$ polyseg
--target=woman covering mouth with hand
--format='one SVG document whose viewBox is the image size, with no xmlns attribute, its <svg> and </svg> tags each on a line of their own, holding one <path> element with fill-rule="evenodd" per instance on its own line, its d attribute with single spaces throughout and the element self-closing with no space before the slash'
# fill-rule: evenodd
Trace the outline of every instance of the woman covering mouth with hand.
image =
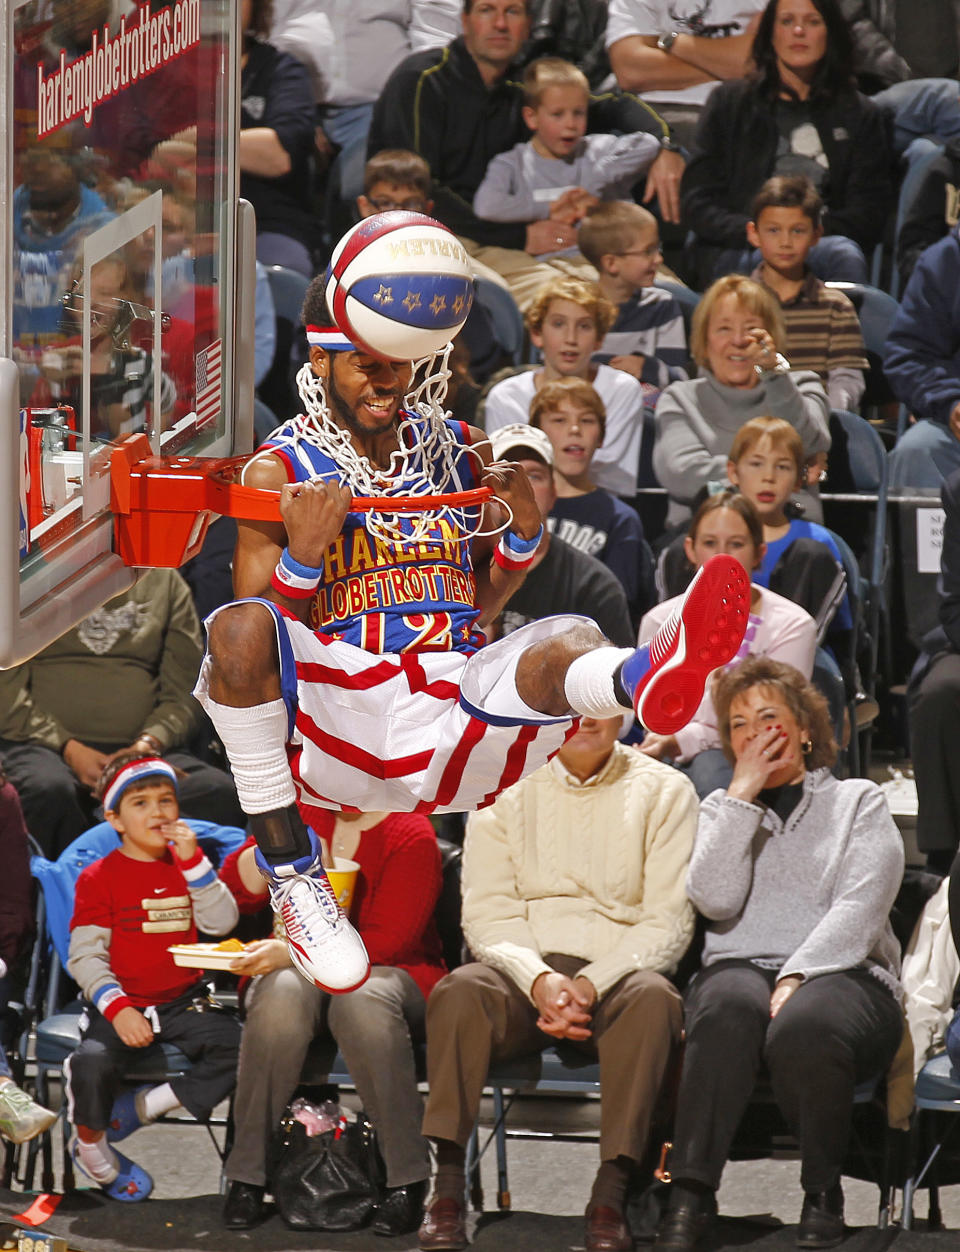
<svg viewBox="0 0 960 1252">
<path fill-rule="evenodd" d="M 889 1068 L 902 1037 L 900 952 L 888 919 L 903 874 L 903 843 L 877 786 L 864 778 L 837 779 L 830 773 L 837 753 L 825 700 L 794 668 L 765 657 L 751 657 L 718 678 L 713 691 L 719 729 L 732 769 L 730 783 L 703 801 L 686 885 L 688 898 L 706 920 L 702 965 L 685 992 L 685 1048 L 669 1162 L 672 1179 L 668 1208 L 657 1236 L 654 1252 L 692 1252 L 704 1241 L 717 1210 L 716 1193 L 735 1133 L 763 1063 L 776 1101 L 799 1142 L 803 1199 L 795 1241 L 802 1250 L 834 1247 L 844 1239 L 842 1168 L 848 1145 L 855 1086 L 877 1078 Z"/>
</svg>

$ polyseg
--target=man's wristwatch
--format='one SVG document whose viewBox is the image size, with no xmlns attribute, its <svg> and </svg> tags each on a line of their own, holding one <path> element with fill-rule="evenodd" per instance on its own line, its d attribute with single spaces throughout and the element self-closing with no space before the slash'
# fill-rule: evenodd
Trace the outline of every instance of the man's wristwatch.
<svg viewBox="0 0 960 1252">
<path fill-rule="evenodd" d="M 136 745 L 144 744 L 150 752 L 159 757 L 163 755 L 163 746 L 156 737 L 151 734 L 145 732 L 140 734 L 136 741 Z"/>
<path fill-rule="evenodd" d="M 683 154 L 684 150 L 679 143 L 669 136 L 665 136 L 660 142 L 661 150 Z"/>
<path fill-rule="evenodd" d="M 674 30 L 660 35 L 657 41 L 657 47 L 665 53 L 669 53 L 680 32 Z"/>
</svg>

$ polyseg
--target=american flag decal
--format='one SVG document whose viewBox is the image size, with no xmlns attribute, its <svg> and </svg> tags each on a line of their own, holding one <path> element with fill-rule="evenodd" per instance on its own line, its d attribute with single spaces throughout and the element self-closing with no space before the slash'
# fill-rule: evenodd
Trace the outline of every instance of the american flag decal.
<svg viewBox="0 0 960 1252">
<path fill-rule="evenodd" d="M 220 409 L 221 371 L 221 350 L 222 342 L 219 338 L 198 354 L 195 359 L 195 384 L 197 429 L 214 420 Z"/>
</svg>

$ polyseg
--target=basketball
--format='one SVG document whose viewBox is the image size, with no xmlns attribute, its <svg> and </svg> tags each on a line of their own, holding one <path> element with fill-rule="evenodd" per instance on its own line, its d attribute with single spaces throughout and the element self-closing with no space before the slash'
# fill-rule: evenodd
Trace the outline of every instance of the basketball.
<svg viewBox="0 0 960 1252">
<path fill-rule="evenodd" d="M 451 230 L 424 214 L 398 210 L 378 214 L 359 223 L 340 240 L 331 258 L 327 274 L 326 301 L 335 324 L 358 348 L 389 360 L 418 360 L 442 349 L 462 329 L 473 301 L 473 277 L 468 255 Z"/>
</svg>

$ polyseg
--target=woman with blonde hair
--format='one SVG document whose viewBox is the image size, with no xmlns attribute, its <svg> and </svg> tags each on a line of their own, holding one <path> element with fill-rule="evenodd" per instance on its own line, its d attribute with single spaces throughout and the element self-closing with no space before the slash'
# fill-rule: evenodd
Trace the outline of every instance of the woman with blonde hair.
<svg viewBox="0 0 960 1252">
<path fill-rule="evenodd" d="M 699 369 L 698 378 L 674 382 L 662 392 L 656 408 L 656 441 L 653 454 L 654 474 L 670 496 L 668 526 L 684 522 L 699 491 L 712 481 L 725 482 L 728 456 L 735 434 L 746 421 L 759 416 L 776 416 L 789 422 L 800 434 L 808 461 L 829 450 L 829 401 L 819 377 L 812 371 L 792 370 L 782 352 L 786 337 L 781 309 L 774 294 L 753 280 L 739 275 L 728 275 L 716 281 L 703 296 L 695 311 L 690 342 L 691 354 Z M 805 499 L 808 515 L 816 519 L 820 514 L 819 501 L 808 492 Z"/>
</svg>

